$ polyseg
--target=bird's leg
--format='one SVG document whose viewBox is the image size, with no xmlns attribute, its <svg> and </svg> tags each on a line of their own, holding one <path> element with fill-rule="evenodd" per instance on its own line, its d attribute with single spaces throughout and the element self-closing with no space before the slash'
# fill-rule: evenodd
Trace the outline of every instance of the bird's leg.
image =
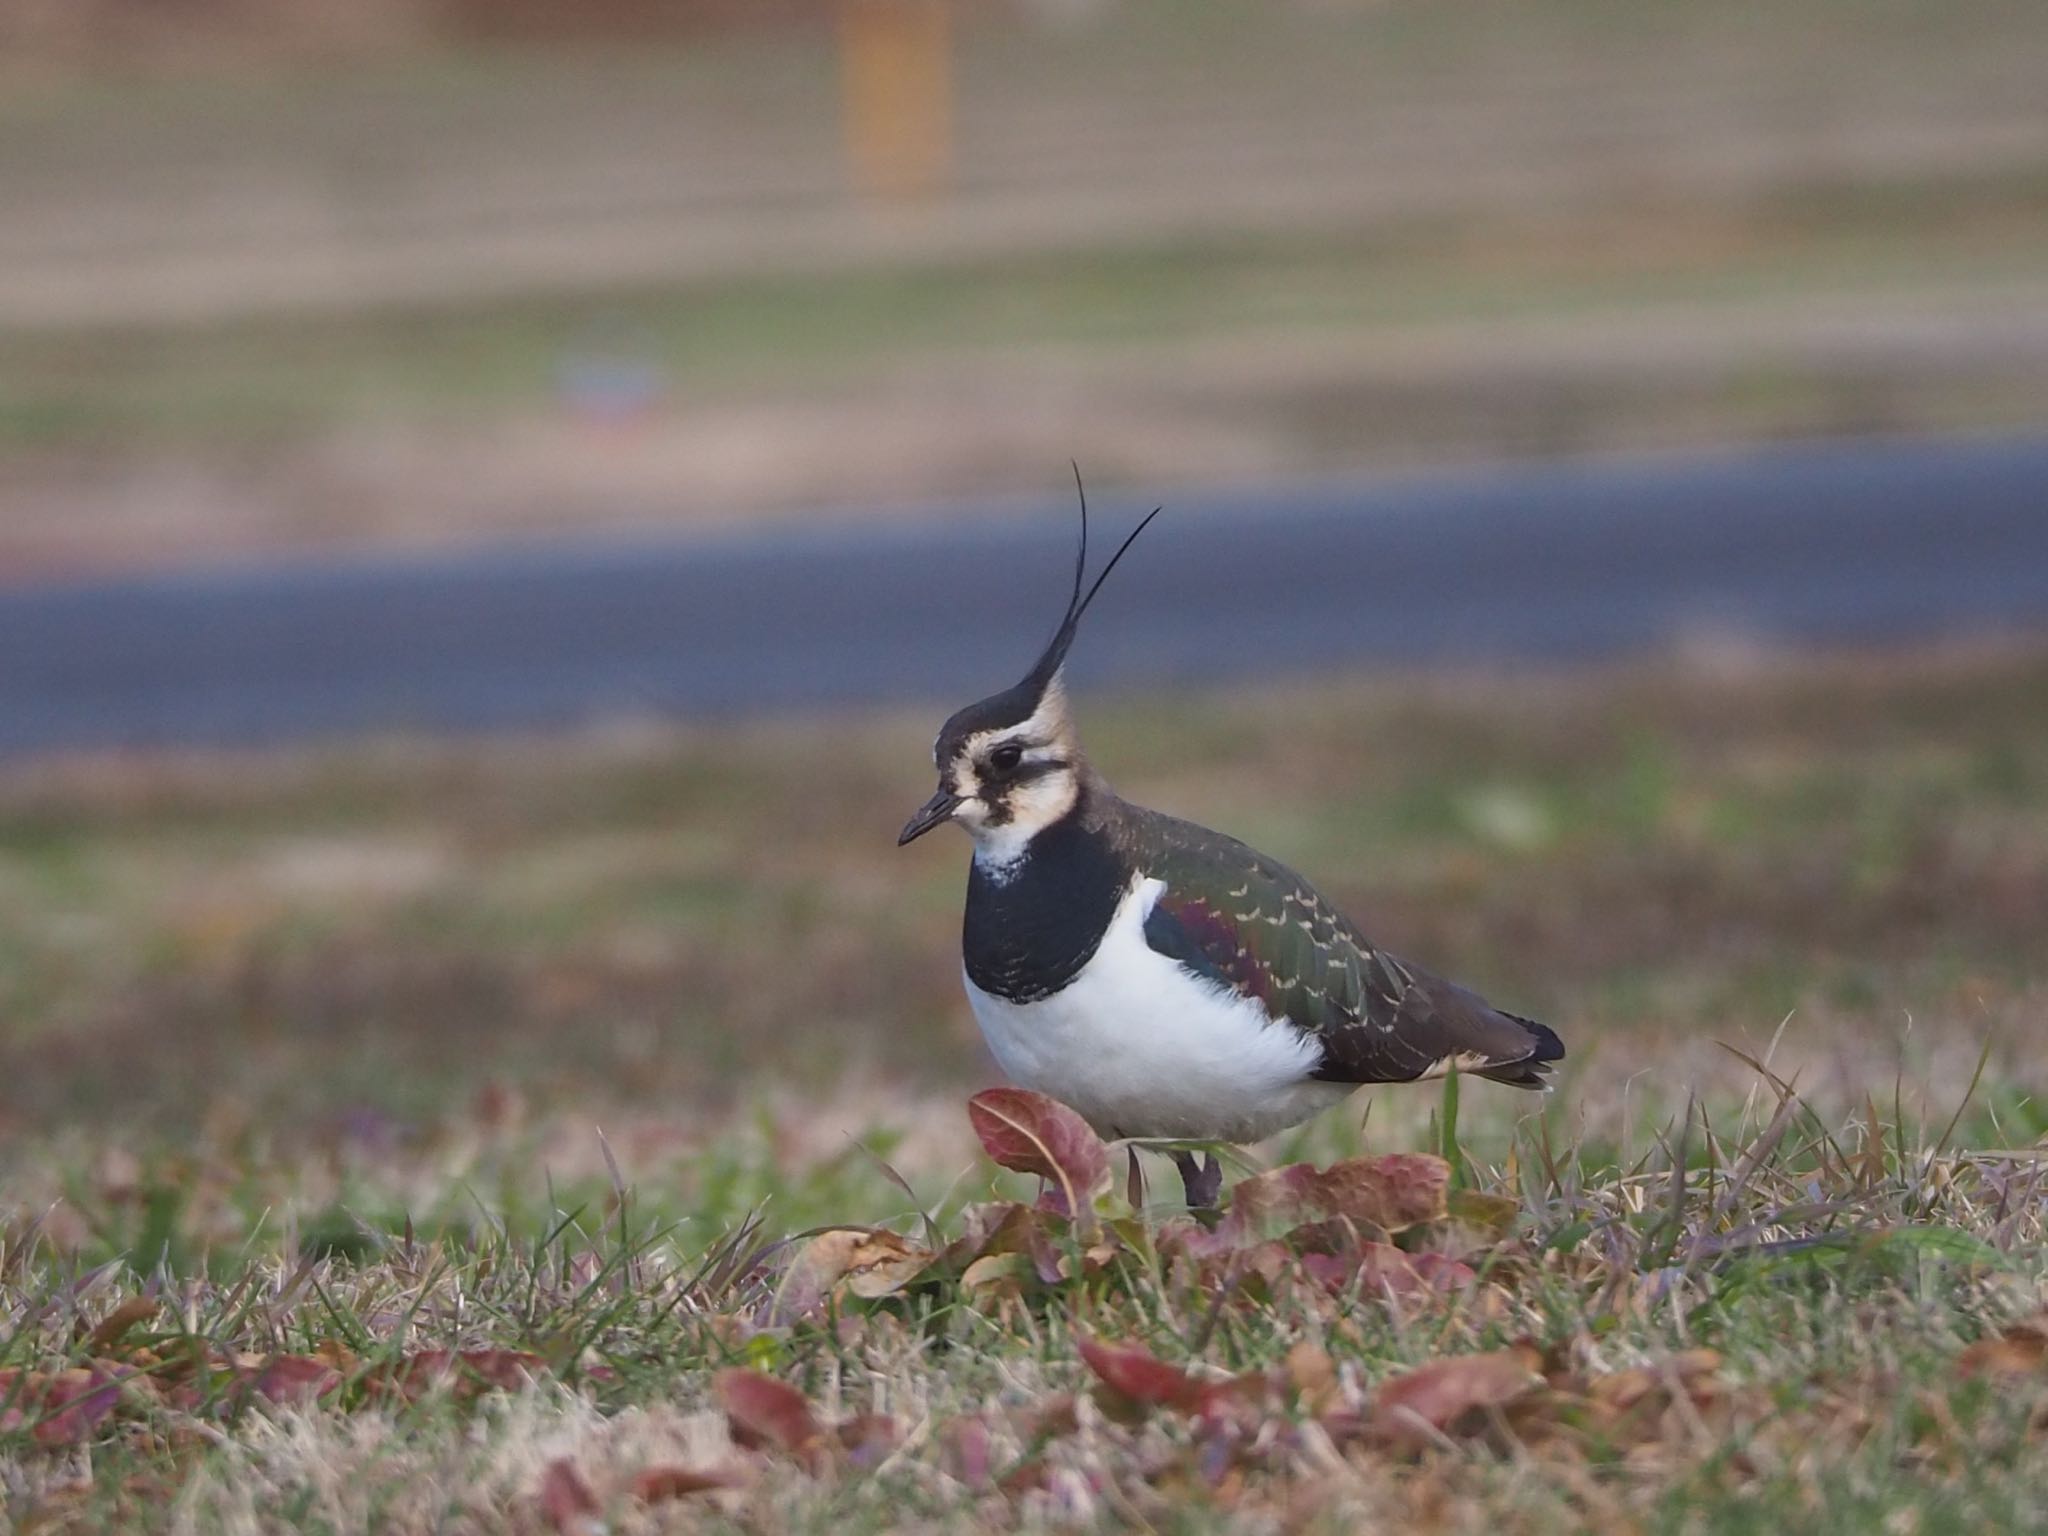
<svg viewBox="0 0 2048 1536">
<path fill-rule="evenodd" d="M 1133 1211 L 1142 1211 L 1145 1202 L 1147 1189 L 1136 1147 L 1127 1147 L 1128 1165 L 1126 1187 L 1126 1198 Z"/>
<path fill-rule="evenodd" d="M 1172 1154 L 1183 1181 L 1187 1206 L 1192 1210 L 1214 1210 L 1218 1206 L 1222 1184 L 1223 1166 L 1213 1153 L 1205 1153 L 1202 1162 L 1198 1164 L 1193 1154 L 1179 1149 Z"/>
</svg>

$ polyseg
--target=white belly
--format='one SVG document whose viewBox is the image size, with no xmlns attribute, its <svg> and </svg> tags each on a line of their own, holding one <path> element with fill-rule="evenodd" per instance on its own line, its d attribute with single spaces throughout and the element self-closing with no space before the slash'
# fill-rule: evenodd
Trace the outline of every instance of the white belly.
<svg viewBox="0 0 2048 1536">
<path fill-rule="evenodd" d="M 1289 1022 L 1273 1020 L 1262 1006 L 1194 976 L 1145 944 L 1141 926 L 1162 884 L 1143 879 L 1121 903 L 1096 953 L 1071 983 L 1050 997 L 1021 1005 L 966 985 L 972 1008 L 994 1056 L 1012 1081 L 1072 1106 L 1103 1135 L 1248 1142 L 1302 1121 L 1351 1093 L 1354 1086 L 1312 1079 L 1320 1049 Z"/>
</svg>

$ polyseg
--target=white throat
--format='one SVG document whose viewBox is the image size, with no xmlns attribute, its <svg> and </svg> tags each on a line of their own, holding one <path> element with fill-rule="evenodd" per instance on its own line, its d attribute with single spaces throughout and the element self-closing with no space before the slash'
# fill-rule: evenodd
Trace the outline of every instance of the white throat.
<svg viewBox="0 0 2048 1536">
<path fill-rule="evenodd" d="M 1028 848 L 1029 841 L 1038 828 L 1020 826 L 1013 821 L 1000 826 L 969 827 L 974 844 L 973 862 L 985 874 L 999 883 L 1005 883 L 1015 875 Z"/>
</svg>

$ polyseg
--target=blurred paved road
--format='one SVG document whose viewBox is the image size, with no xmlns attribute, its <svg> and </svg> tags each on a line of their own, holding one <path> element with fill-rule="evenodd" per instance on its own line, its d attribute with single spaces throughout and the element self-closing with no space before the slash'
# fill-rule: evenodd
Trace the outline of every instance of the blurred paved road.
<svg viewBox="0 0 2048 1536">
<path fill-rule="evenodd" d="M 918 699 L 946 707 L 1015 680 L 1057 617 L 1071 552 L 1072 507 L 1050 503 L 969 517 L 929 515 L 719 538 L 530 544 L 449 558 L 257 566 L 98 584 L 0 590 L 0 752 L 179 743 L 264 742 L 359 732 L 546 727 L 634 714 L 713 715 Z M 2048 626 L 2048 439 L 1795 448 L 1714 459 L 1561 466 L 1178 497 L 1109 587 L 1076 652 L 1080 683 L 1213 680 L 1392 661 L 1617 655 L 1725 633 L 1784 643 L 1843 642 Z M 1096 522 L 1104 554 L 1141 507 L 1103 501 Z"/>
</svg>

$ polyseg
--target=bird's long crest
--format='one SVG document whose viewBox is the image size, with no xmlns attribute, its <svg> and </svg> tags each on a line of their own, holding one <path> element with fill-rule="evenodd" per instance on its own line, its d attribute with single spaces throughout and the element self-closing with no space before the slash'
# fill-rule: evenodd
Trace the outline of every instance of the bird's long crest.
<svg viewBox="0 0 2048 1536">
<path fill-rule="evenodd" d="M 1023 684 L 1037 694 L 1042 694 L 1057 674 L 1073 641 L 1081 618 L 1112 571 L 1138 537 L 1164 507 L 1156 507 L 1137 524 L 1084 592 L 1083 587 L 1087 561 L 1088 525 L 1085 491 L 1077 462 L 1074 471 L 1080 507 L 1081 530 L 1070 600 L 1060 625 L 1046 648 L 1025 678 Z"/>
</svg>

